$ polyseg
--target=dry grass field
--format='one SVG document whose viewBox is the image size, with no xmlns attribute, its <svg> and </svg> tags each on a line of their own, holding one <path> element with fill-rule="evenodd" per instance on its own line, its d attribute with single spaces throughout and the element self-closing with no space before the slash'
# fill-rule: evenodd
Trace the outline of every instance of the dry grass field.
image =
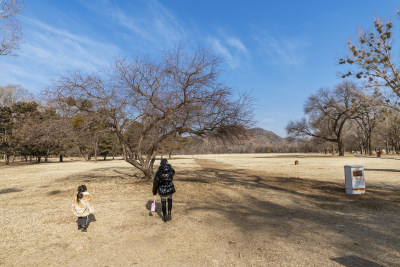
<svg viewBox="0 0 400 267">
<path fill-rule="evenodd" d="M 123 160 L 88 162 L 77 160 L 61 163 L 0 165 L 0 266 L 223 266 L 400 266 L 400 159 L 393 156 L 378 158 L 349 156 L 339 157 L 310 154 L 251 154 L 247 155 L 219 155 L 177 156 L 169 161 L 176 170 L 175 183 L 178 192 L 174 195 L 172 221 L 165 223 L 161 220 L 161 207 L 158 202 L 156 212 L 150 213 L 151 196 L 151 182 L 137 178 L 142 175 Z M 71 203 L 79 184 L 86 184 L 92 195 L 95 208 L 95 215 L 86 233 L 79 232 L 71 210 Z M 346 195 L 344 187 L 344 165 L 356 164 L 364 166 L 367 189 L 365 195 Z M 294 164 L 295 159 L 299 161 L 299 165 Z"/>
</svg>

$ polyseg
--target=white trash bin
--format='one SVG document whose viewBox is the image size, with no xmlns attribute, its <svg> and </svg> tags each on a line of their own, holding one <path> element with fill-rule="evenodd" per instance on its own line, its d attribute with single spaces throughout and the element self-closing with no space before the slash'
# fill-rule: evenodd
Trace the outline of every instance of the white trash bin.
<svg viewBox="0 0 400 267">
<path fill-rule="evenodd" d="M 346 194 L 361 194 L 365 193 L 365 185 L 364 174 L 364 170 L 363 166 L 357 165 L 346 165 L 345 167 L 344 165 L 345 176 Z"/>
</svg>

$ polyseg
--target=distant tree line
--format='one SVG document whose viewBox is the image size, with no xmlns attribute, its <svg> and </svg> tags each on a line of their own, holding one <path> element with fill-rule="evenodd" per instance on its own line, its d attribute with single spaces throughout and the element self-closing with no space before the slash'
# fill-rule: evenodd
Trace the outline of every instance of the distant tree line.
<svg viewBox="0 0 400 267">
<path fill-rule="evenodd" d="M 113 136 L 108 132 L 104 131 L 100 134 L 96 134 L 96 141 L 90 133 L 84 134 L 83 127 L 90 128 L 90 122 L 92 118 L 85 118 L 77 116 L 70 117 L 61 115 L 56 108 L 48 104 L 44 105 L 39 104 L 27 91 L 17 86 L 11 85 L 0 87 L 0 152 L 3 156 L 6 164 L 14 161 L 16 157 L 21 157 L 23 160 L 28 161 L 47 162 L 49 156 L 58 156 L 61 162 L 66 154 L 78 156 L 73 148 L 78 148 L 81 156 L 89 160 L 95 155 L 103 156 L 116 155 L 121 154 L 120 149 L 113 140 Z"/>
</svg>

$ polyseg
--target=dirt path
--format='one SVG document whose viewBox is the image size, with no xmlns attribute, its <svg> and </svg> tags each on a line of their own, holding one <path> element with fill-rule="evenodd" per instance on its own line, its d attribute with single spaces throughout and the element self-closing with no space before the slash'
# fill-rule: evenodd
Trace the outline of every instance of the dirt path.
<svg viewBox="0 0 400 267">
<path fill-rule="evenodd" d="M 173 219 L 166 223 L 162 222 L 159 202 L 155 213 L 150 214 L 151 194 L 151 183 L 135 178 L 138 174 L 129 164 L 119 160 L 94 163 L 74 162 L 8 167 L 0 167 L 0 229 L 0 265 L 9 266 L 55 265 L 120 266 L 201 266 L 338 266 L 342 265 L 349 266 L 400 266 L 400 213 L 400 190 L 397 186 L 386 187 L 368 187 L 368 194 L 357 196 L 348 196 L 344 194 L 343 184 L 335 181 L 326 181 L 303 177 L 282 177 L 272 176 L 255 168 L 246 168 L 212 157 L 181 157 L 171 161 L 177 172 L 175 179 L 177 192 L 174 196 Z M 96 210 L 95 221 L 91 222 L 87 233 L 78 232 L 70 207 L 77 185 L 86 184 L 93 196 Z"/>
</svg>

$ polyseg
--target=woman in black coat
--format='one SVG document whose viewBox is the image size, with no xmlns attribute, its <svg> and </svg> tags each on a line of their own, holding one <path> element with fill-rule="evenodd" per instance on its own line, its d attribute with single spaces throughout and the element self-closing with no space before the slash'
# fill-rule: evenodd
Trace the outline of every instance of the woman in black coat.
<svg viewBox="0 0 400 267">
<path fill-rule="evenodd" d="M 162 159 L 158 170 L 155 175 L 153 183 L 153 194 L 155 199 L 157 192 L 158 192 L 161 198 L 162 209 L 163 217 L 164 222 L 171 220 L 172 202 L 172 196 L 175 191 L 175 188 L 173 182 L 173 178 L 175 171 L 166 159 Z M 166 209 L 166 203 L 168 200 L 168 215 Z"/>
</svg>

